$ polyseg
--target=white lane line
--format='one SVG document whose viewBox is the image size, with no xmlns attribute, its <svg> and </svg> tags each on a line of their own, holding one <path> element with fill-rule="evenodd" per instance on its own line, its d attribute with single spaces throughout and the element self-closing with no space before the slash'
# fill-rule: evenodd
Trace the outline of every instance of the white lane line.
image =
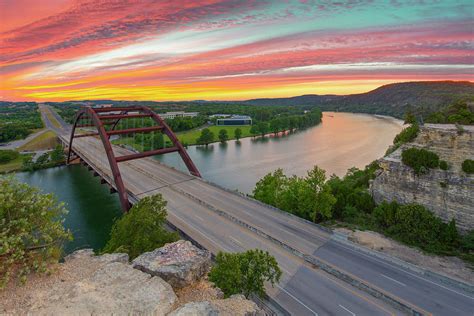
<svg viewBox="0 0 474 316">
<path fill-rule="evenodd" d="M 281 286 L 277 285 L 276 285 L 277 287 L 288 295 L 304 307 L 313 313 L 313 315 L 317 316 L 319 315 L 310 308 L 293 295 L 283 288 Z"/>
<path fill-rule="evenodd" d="M 345 307 L 339 304 L 338 306 L 340 307 L 349 313 L 353 316 L 355 316 L 357 315 Z"/>
<path fill-rule="evenodd" d="M 201 233 L 200 235 L 209 241 L 214 244 L 218 247 L 220 246 L 221 247 L 226 251 L 229 252 L 233 252 L 230 250 L 225 246 L 216 241 L 212 238 L 208 237 Z M 181 217 L 175 214 L 173 215 L 182 221 L 183 221 L 189 226 L 196 230 L 198 232 L 202 231 L 200 230 L 195 226 L 191 224 L 188 222 L 184 221 Z"/>
<path fill-rule="evenodd" d="M 204 219 L 198 215 L 194 214 L 194 216 L 204 222 Z"/>
<path fill-rule="evenodd" d="M 239 245 L 243 246 L 242 245 L 242 243 L 238 240 L 235 238 L 231 236 L 228 237 L 233 240 L 233 241 Z"/>
<path fill-rule="evenodd" d="M 407 285 L 399 281 L 387 276 L 383 274 L 380 275 L 390 280 L 403 286 L 405 286 Z"/>
<path fill-rule="evenodd" d="M 337 242 L 337 246 L 345 249 L 359 255 L 366 257 L 370 259 L 381 263 L 392 268 L 400 271 L 407 274 L 432 284 L 457 294 L 463 296 L 472 300 L 474 300 L 474 297 L 469 296 L 465 294 L 461 293 L 457 291 L 444 286 L 438 283 L 434 282 L 415 274 L 391 264 L 385 261 L 380 260 L 377 258 L 357 251 L 351 248 L 346 247 L 338 243 Z"/>
<path fill-rule="evenodd" d="M 282 267 L 279 268 L 290 276 L 293 274 L 291 273 L 286 269 Z"/>
</svg>

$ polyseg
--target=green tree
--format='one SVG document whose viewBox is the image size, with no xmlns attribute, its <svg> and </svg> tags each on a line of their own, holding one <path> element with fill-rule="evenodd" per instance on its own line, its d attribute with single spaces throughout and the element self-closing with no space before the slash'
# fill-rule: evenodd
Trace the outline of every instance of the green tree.
<svg viewBox="0 0 474 316">
<path fill-rule="evenodd" d="M 129 212 L 125 214 L 114 223 L 111 231 L 110 238 L 102 251 L 106 253 L 123 252 L 127 252 L 132 259 L 145 252 L 150 251 L 163 246 L 164 244 L 178 240 L 177 233 L 168 232 L 164 226 L 167 214 L 166 209 L 167 202 L 162 198 L 161 194 L 145 197 L 132 207 Z"/>
<path fill-rule="evenodd" d="M 257 129 L 259 134 L 263 137 L 268 133 L 269 129 L 269 124 L 265 122 L 260 122 L 258 123 L 257 124 Z"/>
<path fill-rule="evenodd" d="M 240 128 L 236 128 L 234 131 L 234 136 L 237 141 L 240 140 L 240 139 L 242 135 L 242 130 Z"/>
<path fill-rule="evenodd" d="M 254 137 L 259 134 L 259 131 L 257 125 L 252 125 L 250 129 L 250 132 L 252 135 Z"/>
<path fill-rule="evenodd" d="M 271 119 L 269 127 L 272 132 L 276 135 L 280 130 L 281 123 L 280 125 L 280 119 L 276 118 L 272 120 Z"/>
<path fill-rule="evenodd" d="M 269 282 L 272 286 L 280 280 L 282 273 L 275 258 L 265 251 L 257 249 L 253 250 L 249 250 L 243 253 L 224 253 L 220 252 L 216 257 L 216 264 L 209 273 L 209 280 L 215 283 L 217 287 L 223 290 L 226 298 L 234 294 L 243 294 L 248 298 L 251 294 L 255 294 L 261 297 L 265 294 L 264 282 Z"/>
<path fill-rule="evenodd" d="M 283 170 L 280 168 L 271 173 L 269 173 L 257 182 L 255 187 L 253 191 L 254 198 L 264 203 L 275 206 L 279 205 L 278 201 L 285 188 L 288 184 L 288 178 L 283 174 Z"/>
<path fill-rule="evenodd" d="M 278 169 L 273 173 L 268 174 L 258 181 L 253 192 L 256 199 L 263 202 L 274 206 L 303 218 L 313 221 L 318 221 L 332 217 L 332 208 L 336 201 L 335 197 L 332 195 L 330 186 L 325 181 L 325 171 L 316 166 L 303 178 L 295 176 L 289 178 L 283 174 L 282 169 Z"/>
<path fill-rule="evenodd" d="M 214 141 L 214 134 L 210 129 L 206 128 L 204 128 L 201 132 L 201 134 L 197 140 L 197 143 L 200 145 L 206 145 L 206 146 L 210 143 Z"/>
<path fill-rule="evenodd" d="M 229 137 L 228 136 L 227 130 L 225 129 L 221 129 L 219 132 L 218 137 L 221 143 L 226 143 Z"/>
<path fill-rule="evenodd" d="M 57 145 L 50 155 L 51 161 L 56 163 L 64 161 L 65 158 L 64 151 L 61 145 Z"/>
<path fill-rule="evenodd" d="M 330 186 L 326 182 L 325 170 L 322 169 L 315 165 L 308 173 L 304 181 L 308 184 L 309 190 L 305 195 L 307 195 L 303 199 L 303 206 L 305 210 L 309 210 L 310 220 L 315 221 L 318 219 L 327 219 L 331 218 L 332 214 L 331 210 L 336 201 L 335 197 L 332 195 Z"/>
<path fill-rule="evenodd" d="M 51 194 L 41 194 L 39 190 L 17 181 L 10 177 L 0 177 L 0 278 L 1 284 L 5 285 L 11 275 L 17 275 L 22 282 L 26 281 L 26 276 L 33 271 L 46 272 L 49 264 L 57 261 L 60 257 L 63 244 L 66 240 L 72 239 L 72 234 L 63 227 L 64 216 L 67 212 L 63 203 L 58 203 L 55 197 Z"/>
</svg>

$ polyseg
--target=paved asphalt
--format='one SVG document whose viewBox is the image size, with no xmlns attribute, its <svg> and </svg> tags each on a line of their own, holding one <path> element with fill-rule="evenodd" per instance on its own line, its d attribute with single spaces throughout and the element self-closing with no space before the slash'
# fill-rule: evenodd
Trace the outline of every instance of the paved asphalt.
<svg viewBox="0 0 474 316">
<path fill-rule="evenodd" d="M 120 163 L 122 177 L 130 195 L 138 198 L 160 192 L 168 202 L 168 220 L 212 252 L 225 251 L 235 252 L 247 249 L 259 248 L 267 250 L 276 257 L 283 271 L 282 281 L 274 288 L 268 287 L 268 293 L 294 315 L 379 315 L 400 313 L 386 304 L 323 272 L 308 265 L 299 258 L 275 243 L 228 219 L 229 216 L 257 228 L 276 239 L 289 245 L 299 251 L 325 261 L 357 277 L 390 293 L 423 310 L 428 314 L 443 315 L 474 315 L 474 301 L 473 296 L 403 269 L 384 260 L 360 253 L 330 239 L 330 235 L 316 226 L 292 217 L 235 194 L 209 184 L 199 179 L 165 166 L 150 158 Z M 94 137 L 74 139 L 73 148 L 110 182 L 111 175 L 106 156 L 99 140 Z M 131 152 L 125 149 L 114 146 L 116 156 L 124 155 Z M 64 133 L 62 137 L 68 140 L 68 135 Z"/>
</svg>

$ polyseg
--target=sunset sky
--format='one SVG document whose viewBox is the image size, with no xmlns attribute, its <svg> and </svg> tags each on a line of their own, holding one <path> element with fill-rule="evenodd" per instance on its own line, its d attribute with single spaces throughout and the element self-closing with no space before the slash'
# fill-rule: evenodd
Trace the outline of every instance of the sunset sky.
<svg viewBox="0 0 474 316">
<path fill-rule="evenodd" d="M 404 1 L 355 0 L 327 1 L 277 1 L 205 0 L 201 1 L 161 0 L 0 0 L 0 100 L 18 101 L 23 100 L 51 101 L 95 99 L 138 100 L 231 100 L 261 97 L 279 97 L 306 94 L 344 94 L 364 92 L 390 82 L 430 80 L 474 80 L 474 0 Z"/>
</svg>

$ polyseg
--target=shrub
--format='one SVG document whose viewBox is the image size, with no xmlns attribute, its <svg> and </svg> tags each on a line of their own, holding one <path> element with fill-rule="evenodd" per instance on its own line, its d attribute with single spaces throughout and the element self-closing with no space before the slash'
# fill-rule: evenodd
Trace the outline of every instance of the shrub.
<svg viewBox="0 0 474 316">
<path fill-rule="evenodd" d="M 441 220 L 423 206 L 415 204 L 408 204 L 397 207 L 395 214 L 395 223 L 387 228 L 386 232 L 393 237 L 409 245 L 413 245 L 434 253 L 443 253 L 447 251 L 452 251 L 458 245 L 459 237 L 454 219 L 448 224 L 443 223 Z"/>
<path fill-rule="evenodd" d="M 449 168 L 449 166 L 447 162 L 443 160 L 440 160 L 439 163 L 439 168 L 443 170 L 448 170 Z"/>
<path fill-rule="evenodd" d="M 472 230 L 462 237 L 461 242 L 461 247 L 464 251 L 469 252 L 470 252 L 474 251 L 474 230 Z"/>
<path fill-rule="evenodd" d="M 474 173 L 474 160 L 468 159 L 467 159 L 463 161 L 462 166 L 462 170 L 467 173 L 470 174 Z"/>
<path fill-rule="evenodd" d="M 216 264 L 209 273 L 209 280 L 215 283 L 217 287 L 223 290 L 226 298 L 234 294 L 243 294 L 247 297 L 252 294 L 256 294 L 261 297 L 265 294 L 264 281 L 270 282 L 272 286 L 280 280 L 282 273 L 275 258 L 268 253 L 258 249 L 253 250 L 249 250 L 243 253 L 224 253 L 220 252 L 216 257 Z"/>
<path fill-rule="evenodd" d="M 19 153 L 17 151 L 11 150 L 0 150 L 0 164 L 8 163 L 9 162 L 14 160 L 19 157 Z"/>
<path fill-rule="evenodd" d="M 0 280 L 3 287 L 14 272 L 22 282 L 26 281 L 26 277 L 31 271 L 46 272 L 49 264 L 58 261 L 61 251 L 63 242 L 72 238 L 71 233 L 63 227 L 63 217 L 67 212 L 62 203 L 58 203 L 54 196 L 50 194 L 41 194 L 39 190 L 17 181 L 10 177 L 0 177 Z"/>
<path fill-rule="evenodd" d="M 150 251 L 163 246 L 164 244 L 178 240 L 178 234 L 166 231 L 164 227 L 167 215 L 166 208 L 166 201 L 162 199 L 161 193 L 153 196 L 145 197 L 132 207 L 129 212 L 125 214 L 115 222 L 112 228 L 109 240 L 102 251 L 107 253 L 120 252 L 128 253 L 131 259 L 136 257 L 144 252 Z"/>
<path fill-rule="evenodd" d="M 419 131 L 419 125 L 415 123 L 410 126 L 402 130 L 399 134 L 395 136 L 393 143 L 396 145 L 398 145 L 409 142 L 413 141 L 416 137 Z"/>
<path fill-rule="evenodd" d="M 435 168 L 439 166 L 439 159 L 438 155 L 430 151 L 424 149 L 410 148 L 402 151 L 402 162 L 406 165 L 412 167 L 417 175 L 428 172 L 426 171 L 431 168 Z"/>
<path fill-rule="evenodd" d="M 374 220 L 378 226 L 384 229 L 392 226 L 396 224 L 396 214 L 398 210 L 399 206 L 397 202 L 393 201 L 390 203 L 384 201 L 373 210 L 373 216 Z"/>
</svg>

